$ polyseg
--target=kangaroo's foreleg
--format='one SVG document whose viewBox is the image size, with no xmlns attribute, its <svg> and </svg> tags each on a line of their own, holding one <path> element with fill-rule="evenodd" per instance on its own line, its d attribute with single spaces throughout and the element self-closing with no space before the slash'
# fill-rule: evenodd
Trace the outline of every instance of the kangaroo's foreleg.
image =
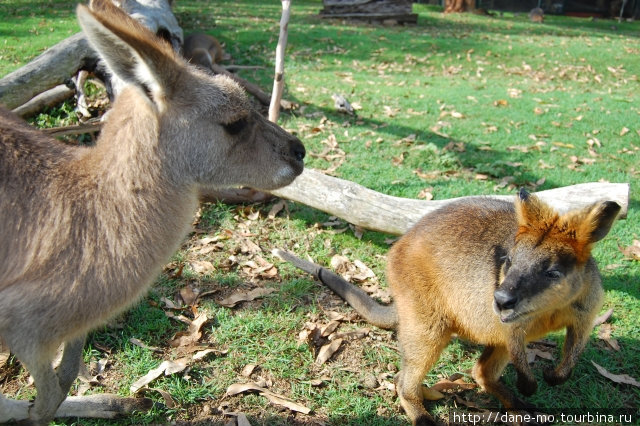
<svg viewBox="0 0 640 426">
<path fill-rule="evenodd" d="M 547 383 L 551 385 L 558 385 L 563 383 L 570 377 L 574 367 L 589 338 L 591 330 L 591 320 L 584 324 L 567 326 L 566 333 L 563 349 L 563 357 L 561 361 L 555 369 L 548 369 L 544 371 L 544 378 Z"/>
<path fill-rule="evenodd" d="M 48 424 L 54 417 L 57 409 L 66 397 L 71 386 L 77 375 L 81 358 L 85 335 L 65 343 L 62 360 L 56 372 L 52 365 L 52 351 L 23 353 L 20 359 L 33 377 L 37 392 L 35 402 L 29 409 L 29 420 L 35 424 Z"/>
<path fill-rule="evenodd" d="M 61 390 L 65 396 L 67 395 L 71 386 L 77 377 L 80 365 L 82 361 L 82 353 L 86 337 L 86 335 L 83 335 L 75 339 L 65 343 L 63 355 L 60 365 L 57 367 L 56 371 L 58 378 L 58 382 Z"/>
</svg>

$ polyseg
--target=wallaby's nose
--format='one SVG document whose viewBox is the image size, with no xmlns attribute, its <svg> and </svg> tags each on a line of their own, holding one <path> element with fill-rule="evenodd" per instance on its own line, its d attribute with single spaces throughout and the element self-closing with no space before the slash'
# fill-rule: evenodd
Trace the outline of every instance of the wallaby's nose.
<svg viewBox="0 0 640 426">
<path fill-rule="evenodd" d="M 305 158 L 306 150 L 304 146 L 300 141 L 296 139 L 292 144 L 291 149 L 291 153 L 294 158 L 299 161 L 301 161 Z"/>
<path fill-rule="evenodd" d="M 518 302 L 518 298 L 516 294 L 502 289 L 499 289 L 494 292 L 494 299 L 498 308 L 501 310 L 506 310 L 514 308 Z"/>
</svg>

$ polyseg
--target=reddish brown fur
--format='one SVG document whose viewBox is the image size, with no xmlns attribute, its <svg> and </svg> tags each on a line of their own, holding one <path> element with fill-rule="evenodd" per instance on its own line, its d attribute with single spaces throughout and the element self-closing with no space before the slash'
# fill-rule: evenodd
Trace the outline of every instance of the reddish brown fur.
<svg viewBox="0 0 640 426">
<path fill-rule="evenodd" d="M 592 321 L 600 308 L 602 293 L 599 275 L 594 262 L 590 257 L 589 246 L 606 234 L 619 208 L 598 203 L 580 211 L 560 215 L 535 197 L 529 196 L 515 202 L 515 212 L 509 204 L 486 200 L 458 203 L 426 217 L 394 245 L 388 256 L 387 276 L 398 314 L 398 337 L 402 354 L 402 368 L 397 381 L 399 395 L 402 406 L 415 424 L 430 423 L 431 419 L 422 406 L 422 380 L 454 333 L 465 339 L 486 345 L 486 349 L 473 371 L 475 379 L 484 389 L 498 397 L 508 410 L 529 407 L 498 381 L 502 371 L 510 359 L 518 372 L 518 389 L 526 395 L 533 393 L 537 386 L 527 363 L 524 349 L 526 343 L 559 328 L 567 328 L 564 358 L 556 370 L 545 373 L 546 380 L 555 385 L 566 380 L 589 335 Z M 543 284 L 545 271 L 536 272 L 535 266 L 546 263 L 563 268 L 563 276 L 550 284 Z M 494 291 L 514 292 L 520 299 L 515 307 L 501 309 L 494 301 Z M 513 261 L 509 269 L 496 258 L 498 247 Z M 596 238 L 592 235 L 599 228 L 605 229 Z"/>
<path fill-rule="evenodd" d="M 483 389 L 497 397 L 506 409 L 527 409 L 531 406 L 515 396 L 499 379 L 504 368 L 510 360 L 518 373 L 518 388 L 525 396 L 535 392 L 537 385 L 526 359 L 525 344 L 552 331 L 567 328 L 563 359 L 555 369 L 544 372 L 545 381 L 554 385 L 566 381 L 589 336 L 593 319 L 600 308 L 603 292 L 597 267 L 590 255 L 590 247 L 608 232 L 620 208 L 615 202 L 596 203 L 583 209 L 561 215 L 535 197 L 522 192 L 516 204 L 484 198 L 467 199 L 452 203 L 424 217 L 391 248 L 387 261 L 387 277 L 394 299 L 393 306 L 381 306 L 359 289 L 332 273 L 279 250 L 277 254 L 305 271 L 315 274 L 373 324 L 397 328 L 402 364 L 396 383 L 400 402 L 413 424 L 430 424 L 434 422 L 423 406 L 423 379 L 454 335 L 486 346 L 473 371 L 474 378 Z"/>
</svg>

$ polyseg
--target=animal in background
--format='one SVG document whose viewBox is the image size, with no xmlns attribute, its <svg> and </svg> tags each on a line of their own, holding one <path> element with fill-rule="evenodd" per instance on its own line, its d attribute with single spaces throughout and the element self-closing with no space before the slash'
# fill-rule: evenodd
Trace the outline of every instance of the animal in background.
<svg viewBox="0 0 640 426">
<path fill-rule="evenodd" d="M 213 64 L 220 63 L 227 56 L 218 40 L 210 35 L 202 33 L 195 33 L 190 35 L 185 39 L 183 47 L 183 54 L 186 59 L 193 64 L 210 70 Z"/>
<path fill-rule="evenodd" d="M 544 12 L 542 8 L 536 7 L 531 10 L 528 15 L 531 22 L 541 23 L 544 22 Z"/>
<path fill-rule="evenodd" d="M 396 387 L 401 405 L 414 425 L 434 424 L 434 419 L 423 407 L 423 381 L 454 333 L 463 339 L 486 345 L 473 370 L 473 377 L 482 388 L 496 397 L 507 410 L 534 410 L 532 406 L 518 397 L 498 379 L 510 360 L 517 371 L 517 388 L 524 396 L 531 396 L 538 386 L 526 359 L 525 349 L 527 342 L 537 339 L 554 330 L 566 329 L 563 358 L 557 367 L 544 372 L 544 380 L 551 385 L 561 384 L 567 380 L 590 335 L 594 318 L 601 307 L 603 292 L 599 271 L 591 253 L 592 246 L 608 233 L 620 209 L 618 204 L 610 201 L 598 202 L 584 208 L 560 214 L 535 196 L 521 190 L 515 202 L 476 197 L 453 202 L 425 216 L 392 247 L 387 258 L 387 278 L 394 300 L 392 305 L 381 305 L 359 288 L 330 271 L 280 250 L 276 254 L 303 270 L 314 275 L 344 299 L 369 322 L 380 327 L 397 329 L 402 365 L 396 379 Z"/>
<path fill-rule="evenodd" d="M 86 333 L 138 301 L 189 231 L 197 207 L 199 193 L 204 189 L 245 186 L 268 190 L 288 185 L 302 172 L 305 149 L 300 141 L 253 110 L 244 91 L 227 76 L 214 76 L 188 65 L 171 47 L 107 0 L 94 0 L 89 8 L 79 4 L 76 15 L 89 41 L 116 76 L 129 83 L 116 99 L 95 147 L 68 146 L 27 125 L 10 113 L 0 108 L 0 337 L 33 377 L 37 393 L 34 403 L 0 397 L 0 423 L 27 420 L 35 424 L 47 424 L 54 416 L 77 376 Z M 57 349 L 64 342 L 64 353 L 57 371 L 51 367 Z M 107 409 L 118 401 L 111 396 L 98 396 Z"/>
</svg>

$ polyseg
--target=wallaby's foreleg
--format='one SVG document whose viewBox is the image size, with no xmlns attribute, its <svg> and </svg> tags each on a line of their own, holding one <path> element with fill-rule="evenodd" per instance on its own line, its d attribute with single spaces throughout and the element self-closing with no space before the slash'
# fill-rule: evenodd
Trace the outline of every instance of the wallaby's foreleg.
<svg viewBox="0 0 640 426">
<path fill-rule="evenodd" d="M 426 374 L 437 361 L 442 351 L 448 343 L 450 335 L 434 337 L 432 334 L 425 332 L 425 325 L 417 319 L 415 324 L 408 324 L 407 320 L 398 331 L 398 336 L 402 357 L 401 369 L 396 377 L 396 388 L 401 405 L 414 425 L 434 425 L 436 420 L 424 409 L 423 382 Z"/>
<path fill-rule="evenodd" d="M 555 369 L 546 369 L 543 374 L 546 382 L 551 385 L 556 385 L 564 383 L 570 377 L 574 367 L 589 338 L 591 328 L 591 321 L 586 321 L 585 325 L 567 326 L 566 333 L 563 349 L 563 357 L 561 361 Z"/>
<path fill-rule="evenodd" d="M 502 404 L 507 409 L 519 409 L 534 410 L 533 406 L 515 396 L 513 392 L 499 380 L 504 369 L 509 362 L 510 354 L 506 347 L 502 346 L 486 346 L 482 354 L 473 369 L 473 376 L 475 381 L 487 392 L 495 396 Z"/>
<path fill-rule="evenodd" d="M 508 343 L 508 349 L 511 361 L 517 372 L 517 380 L 516 385 L 521 394 L 528 396 L 533 395 L 537 389 L 537 382 L 528 364 L 526 353 L 526 346 L 523 331 L 514 331 Z"/>
</svg>

